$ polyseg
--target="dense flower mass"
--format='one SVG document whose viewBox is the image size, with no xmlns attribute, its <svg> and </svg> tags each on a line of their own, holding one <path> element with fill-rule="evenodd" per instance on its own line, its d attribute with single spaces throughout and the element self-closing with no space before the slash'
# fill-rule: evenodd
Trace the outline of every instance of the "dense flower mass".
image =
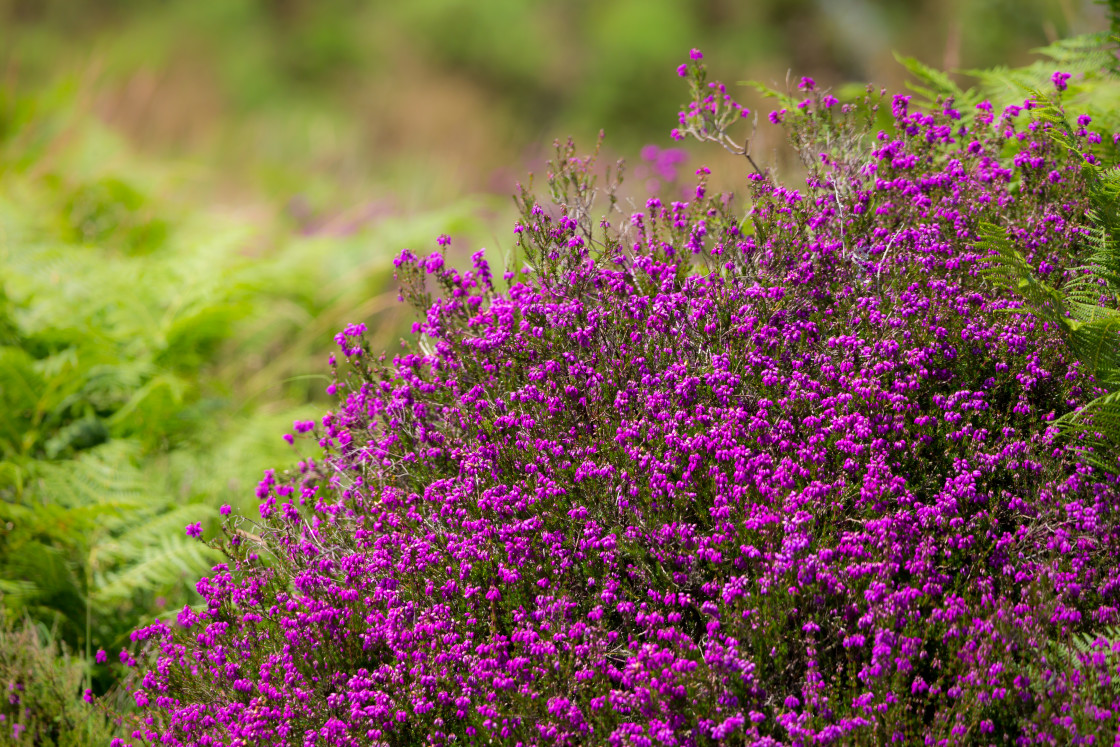
<svg viewBox="0 0 1120 747">
<path fill-rule="evenodd" d="M 467 271 L 405 251 L 397 261 L 402 297 L 420 308 L 418 350 L 387 363 L 372 356 L 355 327 L 340 334 L 339 409 L 306 428 L 324 452 L 287 476 L 269 473 L 259 487 L 261 525 L 227 524 L 229 560 L 197 585 L 209 607 L 138 632 L 151 658 L 134 696 L 148 717 L 134 736 L 167 745 L 565 744 L 650 745 L 870 743 L 1070 743 L 1117 731 L 1119 642 L 1097 634 L 1120 621 L 1120 489 L 1115 478 L 1082 462 L 1052 421 L 1091 400 L 1097 387 L 1057 334 L 983 277 L 982 224 L 1000 225 L 1038 274 L 1056 280 L 1076 273 L 1087 224 L 1082 157 L 1101 141 L 1082 124 L 1078 152 L 1054 146 L 1030 101 L 1006 111 L 957 112 L 949 101 L 923 111 L 897 95 L 885 131 L 861 130 L 860 111 L 873 120 L 877 99 L 841 106 L 809 82 L 804 103 L 775 118 L 794 128 L 810 173 L 803 190 L 754 173 L 748 212 L 706 190 L 704 169 L 689 201 L 649 200 L 639 212 L 591 220 L 590 161 L 560 147 L 552 176 L 556 205 L 522 194 L 523 217 L 515 230 L 525 262 L 499 289 L 481 252 Z M 1069 642 L 1089 634 L 1089 653 L 1074 652 Z M 703 102 L 681 120 L 697 124 Z"/>
</svg>

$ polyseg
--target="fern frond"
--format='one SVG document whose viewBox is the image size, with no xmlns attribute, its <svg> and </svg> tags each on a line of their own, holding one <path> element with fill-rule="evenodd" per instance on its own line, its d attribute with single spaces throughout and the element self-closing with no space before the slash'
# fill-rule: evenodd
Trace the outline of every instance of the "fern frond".
<svg viewBox="0 0 1120 747">
<path fill-rule="evenodd" d="M 1077 323 L 1070 336 L 1070 344 L 1078 358 L 1088 366 L 1093 375 L 1098 378 L 1108 377 L 1110 372 L 1120 369 L 1120 317 L 1116 314 L 1103 314 L 1089 322 Z"/>
<path fill-rule="evenodd" d="M 140 472 L 133 463 L 138 452 L 136 444 L 121 440 L 113 441 L 80 454 L 74 459 L 56 463 L 39 463 L 36 468 L 37 478 L 36 492 L 42 500 L 71 508 L 99 505 L 138 508 L 151 506 L 152 498 Z"/>
<path fill-rule="evenodd" d="M 1052 643 L 1051 648 L 1067 666 L 1083 670 L 1096 663 L 1112 676 L 1109 684 L 1114 693 L 1120 695 L 1120 679 L 1115 676 L 1120 663 L 1120 651 L 1115 648 L 1120 639 L 1120 626 L 1112 625 L 1093 631 L 1085 632 L 1071 636 L 1067 644 Z"/>
<path fill-rule="evenodd" d="M 142 559 L 122 570 L 95 574 L 91 597 L 96 607 L 105 608 L 126 601 L 139 589 L 159 590 L 172 588 L 180 584 L 187 578 L 193 578 L 220 560 L 222 554 L 195 540 L 182 536 L 165 536 L 159 544 L 147 547 Z"/>
<path fill-rule="evenodd" d="M 1120 390 L 1098 397 L 1083 407 L 1058 419 L 1055 423 L 1070 440 L 1074 448 L 1084 461 L 1106 472 L 1115 473 L 1120 467 L 1118 460 L 1120 453 Z"/>
<path fill-rule="evenodd" d="M 133 517 L 128 517 L 115 526 L 109 525 L 114 534 L 97 545 L 98 560 L 116 563 L 142 562 L 152 546 L 159 546 L 166 538 L 182 535 L 187 524 L 200 521 L 204 523 L 214 518 L 218 513 L 213 507 L 203 504 L 192 504 L 172 508 L 148 517 L 139 522 Z"/>
<path fill-rule="evenodd" d="M 4 578 L 0 576 L 0 608 L 17 609 L 28 606 L 38 593 L 38 587 L 32 582 L 25 580 Z"/>
<path fill-rule="evenodd" d="M 1065 328 L 1071 326 L 1065 296 L 1059 291 L 1040 279 L 1026 260 L 1014 247 L 1000 228 L 992 224 L 984 224 L 980 227 L 977 248 L 988 253 L 984 260 L 987 264 L 979 270 L 980 274 L 994 284 L 1005 288 L 1024 300 L 1029 311 L 1045 321 Z"/>
<path fill-rule="evenodd" d="M 947 73 L 924 64 L 915 58 L 901 55 L 895 52 L 895 59 L 923 85 L 917 84 L 907 81 L 906 86 L 924 97 L 931 102 L 941 99 L 952 99 L 960 106 L 967 108 L 980 100 L 978 93 L 972 90 L 964 90 L 955 84 Z"/>
<path fill-rule="evenodd" d="M 1113 52 L 1115 48 L 1114 40 L 1110 31 L 1102 31 L 1065 38 L 1043 47 L 1031 50 L 1035 53 L 1049 58 L 1063 70 L 1073 73 L 1084 73 L 1115 69 L 1117 62 Z"/>
<path fill-rule="evenodd" d="M 1101 396 L 1093 400 L 1078 410 L 1067 414 L 1055 421 L 1061 427 L 1065 427 L 1079 433 L 1087 433 L 1091 430 L 1105 430 L 1108 426 L 1120 424 L 1120 392 L 1113 392 Z"/>
</svg>

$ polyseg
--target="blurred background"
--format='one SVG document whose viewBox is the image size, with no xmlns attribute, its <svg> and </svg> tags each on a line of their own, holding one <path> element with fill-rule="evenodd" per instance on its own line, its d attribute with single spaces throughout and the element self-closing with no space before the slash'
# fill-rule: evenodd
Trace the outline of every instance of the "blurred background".
<svg viewBox="0 0 1120 747">
<path fill-rule="evenodd" d="M 87 111 L 146 153 L 187 160 L 243 199 L 288 207 L 296 221 L 341 210 L 367 197 L 394 198 L 399 208 L 458 199 L 468 193 L 489 192 L 505 196 L 533 158 L 557 136 L 588 143 L 602 127 L 614 152 L 634 156 L 644 143 L 666 144 L 684 88 L 672 73 L 691 47 L 703 48 L 713 74 L 728 82 L 752 79 L 783 87 L 787 74 L 812 76 L 826 86 L 869 82 L 900 89 L 905 75 L 891 55 L 897 51 L 939 68 L 954 69 L 1023 64 L 1031 49 L 1071 34 L 1104 27 L 1104 11 L 1089 0 L 623 0 L 613 2 L 512 0 L 86 0 L 0 0 L 0 42 L 6 85 L 36 91 L 62 75 L 72 75 L 89 98 Z"/>
<path fill-rule="evenodd" d="M 375 348 L 395 349 L 408 321 L 396 302 L 390 260 L 405 246 L 427 254 L 441 232 L 452 235 L 454 255 L 488 246 L 500 262 L 512 245 L 512 192 L 530 171 L 541 172 L 553 139 L 571 136 L 588 150 L 602 128 L 608 159 L 627 158 L 633 194 L 675 189 L 701 162 L 714 167 L 717 187 L 738 188 L 746 171 L 715 147 L 673 143 L 668 134 L 688 90 L 674 72 L 693 47 L 703 50 L 712 76 L 732 84 L 753 79 L 782 90 L 805 74 L 834 89 L 868 82 L 900 91 L 907 77 L 894 52 L 952 71 L 1029 63 L 1032 49 L 1070 35 L 1106 28 L 1105 11 L 1087 0 L 474 0 L 0 0 L 0 683 L 37 683 L 39 695 L 0 705 L 6 724 L 24 723 L 16 742 L 50 743 L 64 713 L 91 740 L 96 728 L 73 688 L 105 693 L 123 674 L 117 656 L 135 625 L 196 601 L 192 585 L 218 556 L 183 532 L 189 522 L 215 537 L 219 506 L 254 516 L 253 486 L 265 468 L 284 469 L 315 452 L 310 441 L 283 442 L 293 420 L 322 415 L 332 336 L 348 322 L 366 322 Z M 743 102 L 762 113 L 753 153 L 764 164 L 787 169 L 780 131 L 766 122 L 767 107 L 750 88 L 735 86 Z M 683 163 L 656 156 L 676 146 Z"/>
</svg>

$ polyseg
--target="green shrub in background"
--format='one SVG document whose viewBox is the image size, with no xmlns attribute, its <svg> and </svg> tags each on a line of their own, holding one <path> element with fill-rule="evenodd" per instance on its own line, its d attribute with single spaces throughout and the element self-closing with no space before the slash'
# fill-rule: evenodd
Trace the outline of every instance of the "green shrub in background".
<svg viewBox="0 0 1120 747">
<path fill-rule="evenodd" d="M 80 745 L 107 744 L 114 733 L 111 717 L 86 703 L 83 697 L 87 666 L 81 657 L 72 655 L 46 629 L 26 621 L 16 625 L 0 618 L 0 686 L 3 696 L 0 700 L 0 744 L 39 745 L 46 747 L 76 747 Z"/>
</svg>

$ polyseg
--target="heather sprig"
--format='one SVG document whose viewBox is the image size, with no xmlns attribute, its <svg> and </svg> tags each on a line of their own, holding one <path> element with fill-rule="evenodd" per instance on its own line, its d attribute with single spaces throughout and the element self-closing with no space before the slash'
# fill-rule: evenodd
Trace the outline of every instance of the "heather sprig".
<svg viewBox="0 0 1120 747">
<path fill-rule="evenodd" d="M 687 79 L 690 87 L 690 100 L 678 113 L 678 126 L 669 133 L 674 140 L 682 140 L 690 136 L 702 141 L 716 143 L 733 154 L 745 156 L 757 175 L 762 173 L 750 154 L 751 138 L 745 138 L 741 143 L 732 138 L 730 130 L 739 121 L 750 117 L 751 112 L 734 98 L 724 83 L 716 81 L 709 82 L 702 53 L 694 49 L 691 53 L 689 62 L 681 65 L 677 71 L 679 76 Z M 752 122 L 757 126 L 757 114 Z"/>
</svg>

